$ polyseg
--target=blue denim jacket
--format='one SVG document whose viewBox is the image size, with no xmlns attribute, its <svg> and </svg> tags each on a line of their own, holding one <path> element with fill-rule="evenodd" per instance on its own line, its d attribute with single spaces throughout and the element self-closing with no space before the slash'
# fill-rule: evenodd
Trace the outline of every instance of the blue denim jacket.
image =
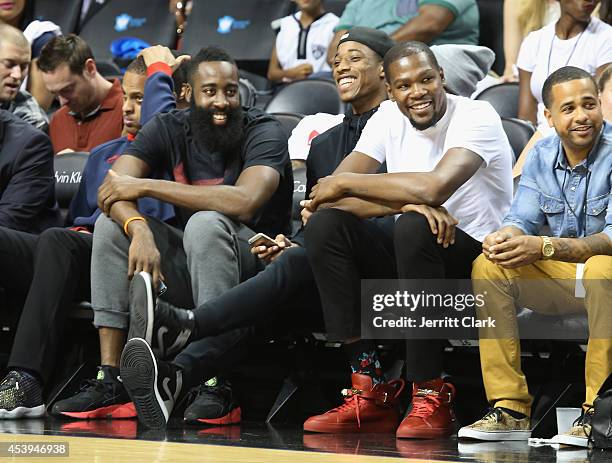
<svg viewBox="0 0 612 463">
<path fill-rule="evenodd" d="M 516 226 L 529 235 L 539 235 L 545 224 L 549 226 L 553 236 L 571 238 L 589 236 L 604 231 L 612 240 L 612 125 L 605 123 L 598 140 L 586 159 L 572 169 L 567 162 L 557 133 L 538 142 L 528 155 L 510 211 L 504 220 L 503 226 Z"/>
</svg>

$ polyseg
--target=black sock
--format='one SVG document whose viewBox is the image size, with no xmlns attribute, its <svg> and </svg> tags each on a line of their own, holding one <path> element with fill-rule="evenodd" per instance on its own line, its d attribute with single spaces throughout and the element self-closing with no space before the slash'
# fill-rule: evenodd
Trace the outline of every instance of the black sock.
<svg viewBox="0 0 612 463">
<path fill-rule="evenodd" d="M 349 359 L 352 372 L 371 376 L 374 384 L 377 384 L 385 381 L 375 344 L 370 340 L 360 340 L 356 342 L 348 344 L 344 344 L 343 348 Z"/>
<path fill-rule="evenodd" d="M 525 414 L 519 412 L 503 407 L 498 407 L 501 409 L 505 412 L 509 414 L 511 416 L 516 419 L 523 419 L 527 417 Z"/>
</svg>

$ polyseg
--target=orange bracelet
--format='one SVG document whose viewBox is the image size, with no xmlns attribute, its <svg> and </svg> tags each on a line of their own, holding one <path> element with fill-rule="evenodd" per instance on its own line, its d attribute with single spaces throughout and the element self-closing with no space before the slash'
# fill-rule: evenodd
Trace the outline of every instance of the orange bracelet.
<svg viewBox="0 0 612 463">
<path fill-rule="evenodd" d="M 135 216 L 128 218 L 124 223 L 123 228 L 126 236 L 129 236 L 128 231 L 128 226 L 131 222 L 140 220 L 146 222 L 145 218 L 140 216 Z"/>
</svg>

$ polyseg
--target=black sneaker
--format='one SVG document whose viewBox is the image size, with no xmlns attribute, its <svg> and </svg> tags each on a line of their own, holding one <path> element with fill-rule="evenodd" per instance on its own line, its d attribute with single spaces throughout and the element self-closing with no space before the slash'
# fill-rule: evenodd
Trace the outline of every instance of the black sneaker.
<svg viewBox="0 0 612 463">
<path fill-rule="evenodd" d="M 150 347 L 143 338 L 135 338 L 128 341 L 122 352 L 120 367 L 121 377 L 127 391 L 134 403 L 139 421 L 146 426 L 153 429 L 159 429 L 165 427 L 182 387 L 182 374 L 180 370 L 170 363 L 157 360 Z"/>
<path fill-rule="evenodd" d="M 186 409 L 184 415 L 185 422 L 219 425 L 225 425 L 241 423 L 241 409 L 235 399 L 229 382 L 216 378 L 212 378 L 198 387 L 197 394 L 194 400 Z"/>
<path fill-rule="evenodd" d="M 30 418 L 43 416 L 45 412 L 45 407 L 42 400 L 41 387 L 35 379 L 27 374 L 12 369 L 4 378 L 0 384 L 0 419 L 5 419 Z"/>
<path fill-rule="evenodd" d="M 135 409 L 121 381 L 118 376 L 119 372 L 118 368 L 100 365 L 96 380 L 86 380 L 76 394 L 71 397 L 58 402 L 54 404 L 51 411 L 52 415 L 83 419 L 111 418 L 115 419 L 136 417 Z"/>
<path fill-rule="evenodd" d="M 130 285 L 129 299 L 130 315 L 130 325 L 128 335 L 128 340 L 134 338 L 142 338 L 151 346 L 157 342 L 158 351 L 161 358 L 167 358 L 175 355 L 181 351 L 189 342 L 195 326 L 193 311 L 173 307 L 163 301 L 158 300 L 154 294 L 151 276 L 146 272 L 141 272 L 134 276 Z"/>
</svg>

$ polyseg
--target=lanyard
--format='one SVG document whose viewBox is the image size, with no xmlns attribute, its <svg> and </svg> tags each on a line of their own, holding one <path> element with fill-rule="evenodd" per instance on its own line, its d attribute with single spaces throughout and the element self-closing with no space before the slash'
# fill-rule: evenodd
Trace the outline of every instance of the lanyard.
<svg viewBox="0 0 612 463">
<path fill-rule="evenodd" d="M 583 217 L 583 237 L 587 236 L 586 232 L 587 228 L 587 198 L 590 176 L 591 173 L 589 169 L 588 160 L 587 156 L 586 169 L 587 169 L 585 190 L 583 200 L 583 205 L 582 209 Z M 571 212 L 578 222 L 581 222 L 576 212 L 567 199 L 565 192 L 565 185 L 567 174 L 567 168 L 565 168 L 563 180 L 561 188 L 561 192 L 565 203 Z"/>
<path fill-rule="evenodd" d="M 590 19 L 584 30 L 579 34 L 570 54 L 569 55 L 566 62 L 563 67 L 568 65 L 579 43 L 582 36 L 589 26 L 590 24 Z M 547 72 L 546 76 L 550 76 L 550 70 L 551 58 L 555 40 L 556 36 L 556 32 L 557 31 L 553 30 L 553 37 L 551 43 L 548 57 Z"/>
</svg>

